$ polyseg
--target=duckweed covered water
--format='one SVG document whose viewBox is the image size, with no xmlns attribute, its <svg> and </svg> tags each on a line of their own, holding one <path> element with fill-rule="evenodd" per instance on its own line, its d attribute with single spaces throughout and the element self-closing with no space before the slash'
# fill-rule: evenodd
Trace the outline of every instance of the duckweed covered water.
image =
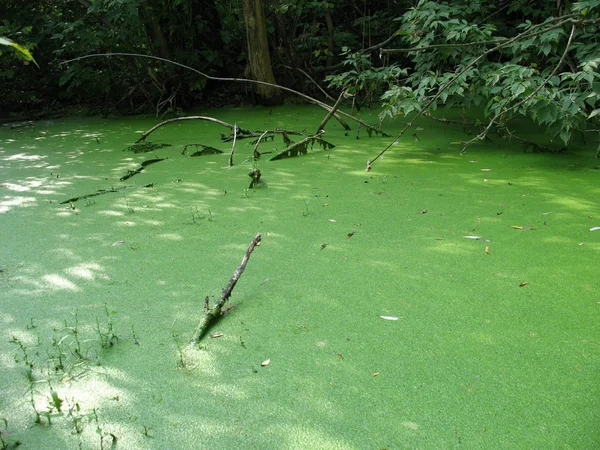
<svg viewBox="0 0 600 450">
<path fill-rule="evenodd" d="M 101 119 L 68 118 L 16 129 L 0 128 L 0 306 L 0 417 L 3 442 L 27 448 L 377 449 L 412 448 L 597 448 L 599 444 L 600 290 L 598 274 L 600 231 L 588 231 L 600 223 L 600 164 L 583 144 L 564 155 L 524 154 L 518 145 L 500 141 L 474 146 L 462 157 L 455 142 L 466 139 L 462 131 L 426 120 L 419 123 L 418 140 L 403 140 L 365 173 L 365 163 L 389 143 L 391 139 L 345 133 L 331 122 L 325 137 L 338 146 L 333 150 L 275 162 L 260 159 L 261 187 L 249 190 L 252 143 L 239 140 L 233 167 L 226 167 L 231 144 L 219 142 L 219 133 L 229 131 L 204 122 L 173 124 L 154 132 L 148 140 L 174 145 L 143 154 L 122 151 L 158 121 L 153 118 Z M 209 111 L 204 113 L 252 129 L 315 129 L 324 114 L 318 108 L 293 106 L 279 109 L 237 109 Z M 224 336 L 204 339 L 199 350 L 185 347 L 202 313 L 205 295 L 217 300 L 255 233 L 264 235 L 229 301 L 237 305 L 210 330 Z M 226 153 L 192 158 L 180 154 L 189 142 L 217 147 Z M 146 160 L 164 158 L 124 182 L 118 180 Z M 114 191 L 63 205 L 59 202 L 101 190 Z M 261 146 L 262 153 L 284 148 L 281 140 Z M 376 113 L 365 113 L 366 119 L 377 124 Z M 385 127 L 389 133 L 398 132 L 400 124 Z"/>
</svg>

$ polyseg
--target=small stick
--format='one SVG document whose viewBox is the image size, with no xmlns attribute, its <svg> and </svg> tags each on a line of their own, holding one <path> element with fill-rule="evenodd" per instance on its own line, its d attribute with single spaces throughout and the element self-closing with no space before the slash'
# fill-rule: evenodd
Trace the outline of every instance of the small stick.
<svg viewBox="0 0 600 450">
<path fill-rule="evenodd" d="M 237 136 L 237 124 L 234 124 L 233 132 L 234 134 L 232 148 L 229 158 L 229 165 L 227 166 L 232 167 L 233 165 L 233 158 Z"/>
<path fill-rule="evenodd" d="M 204 311 L 204 315 L 197 326 L 191 340 L 191 344 L 197 344 L 206 333 L 210 325 L 222 315 L 222 308 L 231 295 L 232 291 L 243 272 L 252 252 L 256 246 L 260 244 L 261 240 L 261 234 L 258 232 L 251 242 L 243 257 L 243 259 L 231 278 L 227 286 L 223 289 L 222 294 L 218 301 L 209 309 L 205 297 Z"/>
</svg>

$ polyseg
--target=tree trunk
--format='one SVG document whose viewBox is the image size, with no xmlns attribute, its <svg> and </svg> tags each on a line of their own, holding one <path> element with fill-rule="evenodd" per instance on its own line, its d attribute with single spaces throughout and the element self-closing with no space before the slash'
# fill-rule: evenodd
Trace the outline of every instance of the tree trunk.
<svg viewBox="0 0 600 450">
<path fill-rule="evenodd" d="M 330 4 L 326 3 L 324 6 L 325 22 L 326 20 L 328 43 L 328 49 L 326 67 L 332 67 L 335 61 L 334 46 L 334 27 L 330 10 Z"/>
<path fill-rule="evenodd" d="M 250 77 L 255 80 L 276 84 L 272 69 L 267 37 L 262 0 L 243 0 L 244 13 L 248 47 L 248 60 Z M 273 106 L 282 104 L 283 98 L 280 90 L 271 86 L 257 85 L 255 89 L 257 96 L 257 102 L 261 104 Z"/>
</svg>

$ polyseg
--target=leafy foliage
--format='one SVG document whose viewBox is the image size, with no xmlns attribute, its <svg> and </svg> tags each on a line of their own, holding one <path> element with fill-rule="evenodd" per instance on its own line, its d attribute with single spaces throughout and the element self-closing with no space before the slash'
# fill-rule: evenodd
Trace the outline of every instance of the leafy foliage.
<svg viewBox="0 0 600 450">
<path fill-rule="evenodd" d="M 401 76 L 407 75 L 407 70 L 394 65 L 387 67 L 374 67 L 371 61 L 370 55 L 360 52 L 351 52 L 347 46 L 342 49 L 342 56 L 345 56 L 344 65 L 351 70 L 339 74 L 326 77 L 330 87 L 334 87 L 353 95 L 359 95 L 364 98 L 366 103 L 370 106 L 374 98 L 381 95 L 387 89 L 392 89 Z"/>
<path fill-rule="evenodd" d="M 399 19 L 402 24 L 399 34 L 408 47 L 401 52 L 408 54 L 414 64 L 410 74 L 383 94 L 385 117 L 416 112 L 430 112 L 441 106 L 483 107 L 486 117 L 500 130 L 510 134 L 509 122 L 518 117 L 528 117 L 545 128 L 552 139 L 560 139 L 566 146 L 572 138 L 574 130 L 583 131 L 600 112 L 600 74 L 598 70 L 600 47 L 596 35 L 599 21 L 600 0 L 573 3 L 571 13 L 556 17 L 547 8 L 542 15 L 524 2 L 514 2 L 507 10 L 495 2 L 485 1 L 434 2 L 422 0 Z"/>
</svg>

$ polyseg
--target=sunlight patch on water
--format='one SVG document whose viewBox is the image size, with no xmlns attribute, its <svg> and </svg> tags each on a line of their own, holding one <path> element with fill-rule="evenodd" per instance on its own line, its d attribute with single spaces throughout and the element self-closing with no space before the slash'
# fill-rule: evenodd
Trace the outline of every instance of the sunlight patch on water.
<svg viewBox="0 0 600 450">
<path fill-rule="evenodd" d="M 24 153 L 20 153 L 18 154 L 14 154 L 0 159 L 7 161 L 35 161 L 45 159 L 48 157 L 45 155 L 32 155 Z"/>
<path fill-rule="evenodd" d="M 19 192 L 28 191 L 31 189 L 29 186 L 19 185 L 20 184 L 6 183 L 2 183 L 1 187 L 6 189 Z"/>
<path fill-rule="evenodd" d="M 179 241 L 184 239 L 180 234 L 174 233 L 164 233 L 166 234 L 162 234 L 158 235 L 158 237 L 166 240 L 175 241 Z"/>
<path fill-rule="evenodd" d="M 3 200 L 0 201 L 0 213 L 4 213 L 10 211 L 13 207 L 30 206 L 37 204 L 37 199 L 34 197 L 11 197 L 5 196 Z"/>
<path fill-rule="evenodd" d="M 401 423 L 401 427 L 402 425 L 403 427 L 411 430 L 415 430 L 415 431 L 419 429 L 419 425 L 417 423 L 409 421 L 406 421 Z"/>
<path fill-rule="evenodd" d="M 332 436 L 328 435 L 325 429 L 320 429 L 303 427 L 298 425 L 285 430 L 284 436 L 287 436 L 287 445 L 282 448 L 304 448 L 327 449 L 347 449 L 356 448 L 351 443 Z M 278 434 L 283 430 L 272 430 Z M 310 445 L 306 446 L 308 442 Z"/>
<path fill-rule="evenodd" d="M 164 224 L 164 222 L 163 221 L 155 220 L 147 220 L 143 222 L 147 225 L 156 226 L 163 226 Z"/>
<path fill-rule="evenodd" d="M 218 365 L 215 360 L 215 355 L 205 350 L 198 349 L 195 345 L 191 344 L 182 349 L 182 357 L 185 362 L 187 368 L 201 374 L 213 376 L 219 376 L 220 372 L 218 369 Z"/>
<path fill-rule="evenodd" d="M 589 211 L 595 211 L 599 204 L 591 201 L 573 197 L 569 197 L 565 195 L 555 196 L 547 201 L 552 203 L 557 204 L 562 206 L 584 212 Z"/>
<path fill-rule="evenodd" d="M 92 280 L 98 278 L 101 274 L 94 273 L 97 271 L 103 270 L 102 266 L 94 263 L 85 263 L 77 266 L 72 267 L 65 269 L 66 273 L 74 277 L 83 278 L 83 279 Z"/>
<path fill-rule="evenodd" d="M 125 214 L 125 213 L 120 211 L 106 210 L 102 210 L 97 212 L 99 215 L 110 216 L 124 216 Z"/>
<path fill-rule="evenodd" d="M 57 274 L 49 274 L 51 275 L 46 275 L 42 277 L 48 284 L 50 288 L 57 290 L 67 290 L 75 292 L 79 292 L 80 288 L 73 283 L 62 276 Z"/>
</svg>

